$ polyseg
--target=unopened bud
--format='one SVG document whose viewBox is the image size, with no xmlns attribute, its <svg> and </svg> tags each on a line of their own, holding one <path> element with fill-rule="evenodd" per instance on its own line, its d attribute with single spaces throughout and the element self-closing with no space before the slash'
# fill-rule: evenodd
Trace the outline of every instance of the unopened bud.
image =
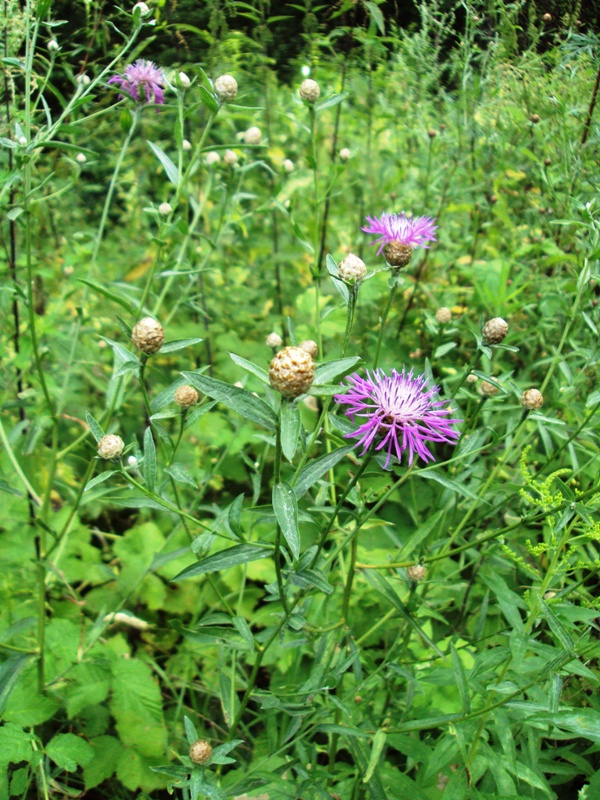
<svg viewBox="0 0 600 800">
<path fill-rule="evenodd" d="M 294 170 L 294 163 L 289 159 L 285 159 L 282 164 L 283 168 L 285 172 L 290 173 Z"/>
<path fill-rule="evenodd" d="M 238 155 L 232 150 L 229 149 L 225 151 L 223 158 L 224 162 L 230 166 L 235 165 L 238 161 Z"/>
<path fill-rule="evenodd" d="M 133 328 L 131 338 L 134 345 L 146 354 L 152 354 L 158 351 L 164 342 L 165 335 L 164 330 L 158 321 L 150 317 L 147 317 L 140 320 Z"/>
<path fill-rule="evenodd" d="M 191 81 L 187 74 L 183 72 L 179 72 L 178 74 L 178 78 L 181 85 L 183 89 L 189 88 L 190 84 L 191 86 Z"/>
<path fill-rule="evenodd" d="M 351 155 L 349 148 L 342 148 L 339 153 L 340 160 L 344 162 L 348 161 L 350 159 Z"/>
<path fill-rule="evenodd" d="M 493 397 L 499 393 L 498 387 L 491 383 L 486 381 L 481 381 L 478 388 L 479 394 L 483 397 Z"/>
<path fill-rule="evenodd" d="M 237 96 L 238 86 L 237 81 L 230 75 L 226 74 L 217 78 L 214 84 L 214 88 L 218 98 L 223 103 L 233 100 Z"/>
<path fill-rule="evenodd" d="M 137 468 L 138 464 L 138 460 L 137 459 L 134 455 L 130 455 L 127 460 L 128 466 L 132 468 Z"/>
<path fill-rule="evenodd" d="M 536 124 L 540 122 L 540 116 L 537 114 L 535 113 L 531 115 L 530 118 L 531 123 Z"/>
<path fill-rule="evenodd" d="M 50 39 L 47 46 L 50 51 L 55 52 L 59 51 L 60 47 L 58 43 L 55 39 Z"/>
<path fill-rule="evenodd" d="M 410 580 L 414 582 L 418 582 L 424 579 L 426 575 L 426 568 L 422 565 L 416 564 L 418 565 L 413 565 L 407 568 L 407 574 Z"/>
<path fill-rule="evenodd" d="M 152 12 L 148 5 L 144 2 L 137 2 L 133 7 L 134 14 L 136 10 L 139 10 L 141 18 L 143 18 L 147 16 Z"/>
<path fill-rule="evenodd" d="M 543 396 L 539 390 L 535 388 L 531 388 L 524 392 L 521 398 L 521 404 L 525 410 L 539 410 L 543 405 Z"/>
<path fill-rule="evenodd" d="M 542 21 L 548 22 L 552 21 L 552 15 L 549 13 L 545 13 L 542 18 L 544 20 Z"/>
<path fill-rule="evenodd" d="M 448 324 L 452 318 L 452 314 L 450 309 L 446 307 L 441 307 L 437 309 L 435 316 L 437 322 L 441 324 Z"/>
<path fill-rule="evenodd" d="M 429 138 L 433 140 L 434 138 L 438 136 L 438 131 L 432 128 L 428 130 L 427 134 Z"/>
<path fill-rule="evenodd" d="M 87 159 L 86 158 L 85 154 L 81 153 L 79 153 L 76 157 L 76 161 L 80 164 L 81 164 L 85 163 Z"/>
<path fill-rule="evenodd" d="M 87 86 L 90 82 L 90 78 L 86 73 L 82 73 L 82 74 L 77 75 L 76 80 L 77 84 L 81 86 Z"/>
<path fill-rule="evenodd" d="M 504 319 L 500 318 L 493 318 L 485 323 L 482 329 L 482 336 L 484 344 L 488 345 L 501 343 L 508 333 L 508 325 Z"/>
<path fill-rule="evenodd" d="M 28 142 L 27 138 L 24 136 L 20 136 L 18 141 L 21 146 L 26 146 Z"/>
<path fill-rule="evenodd" d="M 299 347 L 306 351 L 314 360 L 318 354 L 318 347 L 317 343 L 313 340 L 305 340 L 299 344 Z"/>
<path fill-rule="evenodd" d="M 186 409 L 196 404 L 199 399 L 199 393 L 192 385 L 184 385 L 177 388 L 174 397 L 174 402 L 182 408 Z"/>
<path fill-rule="evenodd" d="M 206 154 L 205 158 L 205 162 L 208 167 L 213 166 L 219 162 L 220 162 L 220 157 L 217 151 L 211 151 Z"/>
<path fill-rule="evenodd" d="M 302 83 L 299 89 L 299 96 L 305 101 L 310 104 L 312 104 L 320 97 L 320 88 L 318 84 L 314 79 L 306 78 Z"/>
<path fill-rule="evenodd" d="M 295 398 L 309 390 L 314 380 L 315 366 L 312 356 L 301 347 L 287 346 L 274 356 L 270 364 L 269 373 L 270 385 L 286 397 Z"/>
<path fill-rule="evenodd" d="M 192 148 L 191 142 L 187 139 L 183 139 L 182 143 L 182 147 L 183 151 L 187 152 L 191 150 Z"/>
<path fill-rule="evenodd" d="M 160 213 L 161 214 L 165 216 L 169 215 L 172 211 L 172 207 L 168 202 L 164 202 L 159 205 L 158 209 Z"/>
<path fill-rule="evenodd" d="M 113 434 L 108 434 L 103 437 L 98 444 L 97 451 L 100 458 L 105 459 L 114 459 L 118 457 L 122 454 L 124 447 L 124 442 L 120 436 Z"/>
<path fill-rule="evenodd" d="M 192 744 L 189 751 L 189 756 L 192 762 L 197 765 L 204 765 L 211 759 L 213 751 L 212 747 L 208 741 L 199 739 Z"/>
<path fill-rule="evenodd" d="M 258 127 L 254 126 L 247 130 L 244 134 L 243 139 L 245 144 L 250 145 L 256 145 L 260 144 L 262 137 L 261 131 Z"/>
<path fill-rule="evenodd" d="M 363 280 L 367 273 L 366 266 L 361 258 L 351 253 L 350 253 L 343 258 L 338 267 L 338 277 L 346 283 L 351 285 L 359 282 Z"/>
<path fill-rule="evenodd" d="M 282 338 L 277 332 L 272 332 L 267 336 L 266 341 L 267 346 L 275 349 L 281 346 L 283 342 Z"/>
</svg>

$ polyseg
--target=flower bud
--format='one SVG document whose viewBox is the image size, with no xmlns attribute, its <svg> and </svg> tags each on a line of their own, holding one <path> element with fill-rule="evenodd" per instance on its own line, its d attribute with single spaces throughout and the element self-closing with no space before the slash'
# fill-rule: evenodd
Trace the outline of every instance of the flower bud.
<svg viewBox="0 0 600 800">
<path fill-rule="evenodd" d="M 470 373 L 467 377 L 466 379 L 467 383 L 474 384 L 478 381 L 478 377 L 472 373 Z"/>
<path fill-rule="evenodd" d="M 548 22 L 552 21 L 552 15 L 549 13 L 544 13 L 542 19 L 544 20 L 542 21 Z"/>
<path fill-rule="evenodd" d="M 199 739 L 192 744 L 189 751 L 189 756 L 192 762 L 197 765 L 204 765 L 211 759 L 213 751 L 212 747 L 208 741 Z"/>
<path fill-rule="evenodd" d="M 191 142 L 187 139 L 183 139 L 182 143 L 182 147 L 183 151 L 187 152 L 191 150 L 192 148 Z"/>
<path fill-rule="evenodd" d="M 432 128 L 430 129 L 429 129 L 427 133 L 428 137 L 432 140 L 438 135 L 438 131 Z"/>
<path fill-rule="evenodd" d="M 151 14 L 151 10 L 148 5 L 144 2 L 137 2 L 133 7 L 134 14 L 136 10 L 139 10 L 141 18 L 143 18 Z"/>
<path fill-rule="evenodd" d="M 85 154 L 81 153 L 79 153 L 76 157 L 76 161 L 80 164 L 81 164 L 85 163 L 87 159 L 86 158 Z"/>
<path fill-rule="evenodd" d="M 182 88 L 186 89 L 190 87 L 191 83 L 191 81 L 187 74 L 183 72 L 179 72 L 178 74 L 178 78 Z"/>
<path fill-rule="evenodd" d="M 147 317 L 140 320 L 133 328 L 131 337 L 134 345 L 146 354 L 152 354 L 159 350 L 163 343 L 165 337 L 164 330 L 158 321 L 150 317 Z"/>
<path fill-rule="evenodd" d="M 307 77 L 300 86 L 299 91 L 299 96 L 305 101 L 310 104 L 312 104 L 320 97 L 320 88 L 317 82 Z"/>
<path fill-rule="evenodd" d="M 168 202 L 164 202 L 159 205 L 158 209 L 161 214 L 165 216 L 169 215 L 172 211 L 172 207 Z"/>
<path fill-rule="evenodd" d="M 113 434 L 109 434 L 102 437 L 97 447 L 97 451 L 100 458 L 105 459 L 114 459 L 118 457 L 122 454 L 124 447 L 124 442 L 120 436 Z"/>
<path fill-rule="evenodd" d="M 536 124 L 540 122 L 540 117 L 539 115 L 534 113 L 534 114 L 531 115 L 530 118 L 531 123 Z"/>
<path fill-rule="evenodd" d="M 199 393 L 192 385 L 181 385 L 176 391 L 174 397 L 174 401 L 182 408 L 186 409 L 196 404 L 199 399 Z"/>
<path fill-rule="evenodd" d="M 299 347 L 306 351 L 314 359 L 318 354 L 318 347 L 317 343 L 313 340 L 305 340 L 299 344 Z"/>
<path fill-rule="evenodd" d="M 205 158 L 205 162 L 208 167 L 213 166 L 220 161 L 220 157 L 217 151 L 211 151 L 206 154 Z"/>
<path fill-rule="evenodd" d="M 357 283 L 363 280 L 367 273 L 367 269 L 361 258 L 351 253 L 349 253 L 343 258 L 338 267 L 338 277 L 346 283 L 351 284 Z"/>
<path fill-rule="evenodd" d="M 20 136 L 18 140 L 19 144 L 20 145 L 24 147 L 28 144 L 27 138 L 24 136 Z"/>
<path fill-rule="evenodd" d="M 504 319 L 500 318 L 493 318 L 485 323 L 482 329 L 482 335 L 484 344 L 488 345 L 493 344 L 497 344 L 503 341 L 508 332 L 508 325 Z"/>
<path fill-rule="evenodd" d="M 90 77 L 85 73 L 80 73 L 82 74 L 77 75 L 76 80 L 77 84 L 81 86 L 87 86 L 90 82 Z"/>
<path fill-rule="evenodd" d="M 395 240 L 387 242 L 383 249 L 383 254 L 388 264 L 392 267 L 398 268 L 407 266 L 411 259 L 413 251 L 413 248 L 409 245 Z"/>
<path fill-rule="evenodd" d="M 272 332 L 267 336 L 266 341 L 267 346 L 275 349 L 281 346 L 283 342 L 282 338 L 277 332 Z"/>
<path fill-rule="evenodd" d="M 58 52 L 60 49 L 58 42 L 54 39 L 49 40 L 49 41 L 47 46 L 50 51 L 54 52 Z"/>
<path fill-rule="evenodd" d="M 498 387 L 493 384 L 486 381 L 482 381 L 479 385 L 478 390 L 479 394 L 483 397 L 493 397 L 499 393 Z"/>
<path fill-rule="evenodd" d="M 238 161 L 238 155 L 232 150 L 229 149 L 225 151 L 223 158 L 224 162 L 228 165 L 231 166 L 235 165 Z"/>
<path fill-rule="evenodd" d="M 425 578 L 426 574 L 426 569 L 423 565 L 417 564 L 411 566 L 407 568 L 407 574 L 410 580 L 414 582 L 419 582 Z"/>
<path fill-rule="evenodd" d="M 529 410 L 537 410 L 541 408 L 544 401 L 543 396 L 539 390 L 535 388 L 531 388 L 524 392 L 521 398 L 521 403 L 524 409 Z"/>
<path fill-rule="evenodd" d="M 217 78 L 214 84 L 214 89 L 219 100 L 223 103 L 233 100 L 237 96 L 238 86 L 237 81 L 230 75 L 226 74 Z"/>
<path fill-rule="evenodd" d="M 441 307 L 437 309 L 435 316 L 437 322 L 441 324 L 448 324 L 452 318 L 452 314 L 450 309 L 446 307 Z"/>
<path fill-rule="evenodd" d="M 309 390 L 314 380 L 315 366 L 312 356 L 301 347 L 287 346 L 277 353 L 270 363 L 269 378 L 271 386 L 278 391 L 285 397 L 294 398 Z"/>
<path fill-rule="evenodd" d="M 132 468 L 137 468 L 138 466 L 138 462 L 137 458 L 133 455 L 130 455 L 127 460 L 128 466 Z"/>
<path fill-rule="evenodd" d="M 341 161 L 345 162 L 349 160 L 351 156 L 351 151 L 347 148 L 342 148 L 339 153 L 339 158 L 340 156 Z"/>
<path fill-rule="evenodd" d="M 250 145 L 257 145 L 261 143 L 262 135 L 261 131 L 258 127 L 254 126 L 247 130 L 244 134 L 243 139 L 245 144 Z"/>
<path fill-rule="evenodd" d="M 294 170 L 294 163 L 289 159 L 285 159 L 282 164 L 283 168 L 285 172 L 290 173 Z"/>
</svg>

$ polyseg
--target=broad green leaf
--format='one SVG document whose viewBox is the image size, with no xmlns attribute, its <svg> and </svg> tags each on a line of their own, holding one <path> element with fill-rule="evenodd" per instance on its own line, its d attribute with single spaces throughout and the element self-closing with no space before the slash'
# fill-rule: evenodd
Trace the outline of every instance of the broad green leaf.
<svg viewBox="0 0 600 800">
<path fill-rule="evenodd" d="M 232 567 L 268 557 L 273 554 L 273 548 L 262 545 L 242 544 L 212 554 L 189 566 L 183 570 L 171 580 L 176 581 L 200 575 L 228 569 Z"/>
<path fill-rule="evenodd" d="M 149 491 L 154 492 L 157 471 L 156 452 L 151 426 L 148 426 L 145 431 L 143 440 L 144 450 L 143 472 L 146 485 Z"/>
<path fill-rule="evenodd" d="M 102 429 L 95 419 L 90 413 L 86 411 L 85 414 L 86 421 L 92 434 L 98 444 L 103 437 L 104 437 L 104 433 Z"/>
<path fill-rule="evenodd" d="M 194 373 L 183 373 L 184 378 L 191 384 L 207 395 L 220 402 L 245 417 L 270 430 L 276 430 L 277 418 L 275 413 L 267 403 L 244 389 L 229 384 L 205 375 Z"/>
<path fill-rule="evenodd" d="M 360 356 L 355 356 L 336 360 L 321 364 L 316 368 L 315 372 L 314 385 L 320 385 L 329 384 L 335 378 L 348 372 L 357 364 L 362 360 Z"/>
<path fill-rule="evenodd" d="M 0 727 L 0 766 L 6 766 L 10 763 L 18 763 L 22 761 L 29 761 L 33 752 L 32 742 L 34 742 L 36 737 L 33 733 L 24 731 L 21 727 L 15 724 L 9 722 Z"/>
<path fill-rule="evenodd" d="M 12 690 L 18 680 L 23 669 L 33 656 L 29 655 L 21 655 L 13 654 L 6 659 L 0 668 L 0 715 L 1 715 Z M 0 749 L 0 762 L 1 760 L 1 747 Z"/>
<path fill-rule="evenodd" d="M 149 141 L 148 144 L 158 158 L 164 168 L 169 181 L 177 188 L 179 181 L 179 173 L 177 168 L 171 159 L 164 153 L 160 147 Z"/>
<path fill-rule="evenodd" d="M 350 445 L 339 448 L 316 459 L 308 463 L 300 472 L 296 480 L 291 480 L 297 499 L 299 499 L 319 480 L 331 469 L 337 464 L 350 452 L 354 449 L 354 445 Z"/>
<path fill-rule="evenodd" d="M 256 376 L 260 381 L 266 385 L 270 385 L 268 373 L 265 369 L 247 360 L 242 357 L 230 352 L 229 355 L 232 360 L 248 372 Z"/>
<path fill-rule="evenodd" d="M 297 447 L 301 424 L 299 409 L 297 403 L 285 400 L 283 400 L 281 405 L 280 414 L 281 436 L 281 444 L 284 455 L 290 462 L 293 460 Z"/>
<path fill-rule="evenodd" d="M 93 748 L 94 758 L 84 766 L 84 777 L 86 790 L 94 788 L 112 776 L 116 769 L 116 764 L 119 756 L 122 750 L 122 745 L 118 739 L 112 736 L 106 735 L 101 735 L 89 741 Z"/>
<path fill-rule="evenodd" d="M 80 737 L 72 733 L 67 733 L 63 734 L 58 734 L 51 739 L 45 749 L 48 757 L 61 768 L 70 772 L 76 771 L 78 766 L 84 766 L 90 762 L 94 756 L 94 751 L 90 744 Z"/>
<path fill-rule="evenodd" d="M 347 306 L 348 305 L 350 296 L 348 287 L 346 285 L 338 276 L 338 266 L 332 256 L 329 253 L 326 257 L 326 265 L 329 273 L 336 288 L 344 300 Z"/>
<path fill-rule="evenodd" d="M 286 481 L 273 486 L 272 498 L 275 515 L 284 537 L 295 560 L 299 559 L 300 549 L 300 537 L 298 525 L 298 508 L 296 496 L 292 487 Z"/>
<path fill-rule="evenodd" d="M 555 727 L 569 731 L 579 736 L 594 742 L 600 745 L 600 712 L 594 709 L 584 707 L 577 709 L 573 708 L 561 710 L 554 712 L 535 713 L 528 717 L 528 721 L 542 722 Z"/>
</svg>

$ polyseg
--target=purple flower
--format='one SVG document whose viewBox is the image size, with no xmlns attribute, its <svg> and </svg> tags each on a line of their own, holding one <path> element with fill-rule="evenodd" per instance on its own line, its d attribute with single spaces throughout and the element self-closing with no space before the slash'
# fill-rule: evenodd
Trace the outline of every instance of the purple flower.
<svg viewBox="0 0 600 800">
<path fill-rule="evenodd" d="M 109 79 L 108 83 L 118 85 L 121 90 L 138 102 L 145 102 L 149 104 L 153 101 L 157 105 L 164 104 L 164 97 L 163 88 L 165 84 L 165 73 L 151 61 L 147 61 L 139 58 L 135 63 L 126 67 L 123 76 L 116 75 Z"/>
<path fill-rule="evenodd" d="M 434 218 L 424 217 L 415 217 L 402 211 L 401 214 L 383 212 L 379 218 L 367 216 L 368 225 L 362 228 L 363 232 L 379 236 L 380 237 L 370 244 L 379 244 L 378 256 L 387 243 L 395 242 L 415 248 L 420 247 L 428 248 L 427 242 L 436 240 L 434 233 L 437 229 Z"/>
<path fill-rule="evenodd" d="M 451 427 L 463 420 L 446 418 L 452 413 L 447 401 L 435 399 L 439 391 L 437 386 L 429 387 L 426 376 L 414 376 L 412 368 L 408 374 L 404 368 L 400 374 L 394 369 L 388 377 L 382 370 L 376 370 L 363 379 L 356 373 L 347 378 L 351 385 L 346 394 L 335 395 L 335 400 L 339 403 L 349 405 L 346 414 L 354 421 L 355 416 L 366 420 L 358 429 L 345 435 L 345 438 L 356 438 L 363 447 L 362 455 L 376 442 L 375 450 L 387 449 L 386 469 L 393 454 L 400 460 L 404 450 L 408 450 L 409 465 L 413 462 L 415 454 L 426 462 L 435 459 L 426 446 L 425 442 L 456 442 L 460 434 Z"/>
</svg>

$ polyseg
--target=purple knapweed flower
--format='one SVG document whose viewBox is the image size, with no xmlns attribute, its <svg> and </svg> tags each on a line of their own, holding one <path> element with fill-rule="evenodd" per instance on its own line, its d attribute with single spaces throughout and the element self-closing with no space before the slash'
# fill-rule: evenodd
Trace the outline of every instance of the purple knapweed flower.
<svg viewBox="0 0 600 800">
<path fill-rule="evenodd" d="M 412 368 L 407 374 L 404 368 L 400 374 L 394 368 L 389 376 L 381 370 L 375 370 L 364 378 L 355 373 L 347 378 L 351 385 L 346 394 L 335 395 L 336 402 L 350 406 L 345 413 L 354 421 L 355 417 L 364 418 L 365 422 L 355 431 L 345 434 L 345 438 L 358 438 L 357 446 L 363 446 L 362 455 L 375 443 L 375 450 L 387 450 L 386 469 L 393 454 L 401 461 L 403 450 L 408 450 L 409 465 L 413 462 L 415 454 L 426 462 L 434 459 L 425 442 L 444 442 L 455 443 L 460 434 L 452 427 L 463 420 L 446 418 L 452 413 L 447 401 L 435 399 L 439 392 L 438 386 L 429 386 L 426 375 L 414 376 Z"/>
<path fill-rule="evenodd" d="M 424 217 L 415 217 L 402 211 L 401 214 L 383 212 L 380 217 L 366 217 L 369 225 L 362 228 L 363 232 L 376 235 L 380 237 L 370 244 L 379 244 L 378 256 L 387 244 L 394 243 L 412 248 L 423 247 L 428 249 L 428 241 L 436 241 L 434 233 L 437 229 L 434 218 Z"/>
<path fill-rule="evenodd" d="M 154 103 L 158 105 L 164 104 L 164 97 L 163 88 L 165 84 L 165 73 L 151 61 L 147 61 L 143 59 L 138 59 L 133 64 L 126 67 L 123 75 L 116 75 L 109 79 L 108 83 L 118 85 L 122 92 L 127 94 L 138 102 Z"/>
</svg>

